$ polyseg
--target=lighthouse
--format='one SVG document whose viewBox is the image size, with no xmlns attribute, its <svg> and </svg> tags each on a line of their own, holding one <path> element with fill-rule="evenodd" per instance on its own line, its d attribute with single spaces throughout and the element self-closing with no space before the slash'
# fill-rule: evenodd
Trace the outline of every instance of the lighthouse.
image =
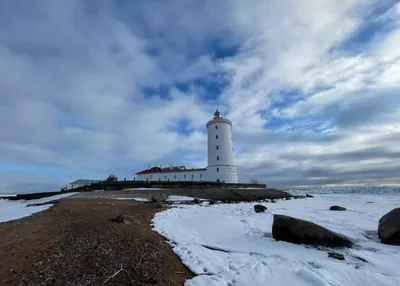
<svg viewBox="0 0 400 286">
<path fill-rule="evenodd" d="M 206 168 L 207 179 L 212 182 L 238 183 L 238 176 L 237 167 L 235 164 L 232 140 L 232 122 L 226 118 L 222 118 L 221 113 L 218 108 L 214 114 L 214 118 L 208 121 L 206 125 L 208 137 L 208 165 Z"/>
<path fill-rule="evenodd" d="M 238 183 L 238 174 L 237 167 L 235 164 L 232 142 L 232 122 L 226 118 L 222 118 L 221 112 L 217 109 L 214 115 L 213 119 L 209 120 L 206 125 L 208 137 L 208 166 L 205 168 L 187 168 L 183 165 L 177 166 L 162 167 L 162 165 L 152 167 L 148 166 L 148 168 L 136 173 L 136 180 L 140 181 L 149 182 L 171 181 L 182 182 L 186 181 L 199 182 L 206 181 L 226 183 Z"/>
</svg>

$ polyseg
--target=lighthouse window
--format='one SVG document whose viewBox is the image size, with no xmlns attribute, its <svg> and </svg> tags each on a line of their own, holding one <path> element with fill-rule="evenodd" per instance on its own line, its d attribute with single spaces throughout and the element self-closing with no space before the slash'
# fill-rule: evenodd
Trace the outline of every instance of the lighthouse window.
<svg viewBox="0 0 400 286">
<path fill-rule="evenodd" d="M 215 129 L 218 129 L 218 125 L 215 125 Z"/>
<path fill-rule="evenodd" d="M 219 156 L 217 156 L 217 161 L 219 161 Z"/>
<path fill-rule="evenodd" d="M 219 150 L 219 146 L 217 145 L 216 144 L 216 149 Z"/>
<path fill-rule="evenodd" d="M 216 139 L 218 139 L 218 135 L 216 135 Z"/>
<path fill-rule="evenodd" d="M 219 172 L 219 168 L 217 166 L 216 171 Z"/>
</svg>

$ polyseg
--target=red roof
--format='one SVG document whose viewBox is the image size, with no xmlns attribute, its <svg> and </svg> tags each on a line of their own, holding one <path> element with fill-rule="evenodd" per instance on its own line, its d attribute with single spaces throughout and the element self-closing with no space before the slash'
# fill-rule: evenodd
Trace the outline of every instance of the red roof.
<svg viewBox="0 0 400 286">
<path fill-rule="evenodd" d="M 170 167 L 163 168 L 159 167 L 153 167 L 149 169 L 144 170 L 137 173 L 136 172 L 137 175 L 142 174 L 162 173 L 181 172 L 201 171 L 205 171 L 207 169 L 203 168 L 196 168 L 186 169 L 186 167 L 184 166 L 174 166 Z"/>
</svg>

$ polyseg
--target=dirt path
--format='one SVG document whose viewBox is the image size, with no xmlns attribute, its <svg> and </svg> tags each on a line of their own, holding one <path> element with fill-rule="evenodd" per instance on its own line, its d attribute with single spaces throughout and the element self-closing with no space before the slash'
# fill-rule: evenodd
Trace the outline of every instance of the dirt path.
<svg viewBox="0 0 400 286">
<path fill-rule="evenodd" d="M 185 280 L 194 276 L 183 266 L 178 258 L 161 236 L 152 231 L 150 224 L 155 212 L 160 210 L 153 204 L 143 204 L 130 200 L 78 199 L 62 200 L 56 205 L 48 210 L 19 220 L 4 223 L 0 223 L 0 285 L 158 285 L 183 285 Z M 111 219 L 120 214 L 131 214 L 136 221 L 132 224 L 113 223 Z M 116 273 L 115 276 L 106 281 L 111 276 Z"/>
</svg>

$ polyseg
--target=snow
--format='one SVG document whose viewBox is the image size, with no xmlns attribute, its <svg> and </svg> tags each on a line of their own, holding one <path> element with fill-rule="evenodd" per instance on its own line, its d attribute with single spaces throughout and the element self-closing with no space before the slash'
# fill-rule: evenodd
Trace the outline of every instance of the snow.
<svg viewBox="0 0 400 286">
<path fill-rule="evenodd" d="M 184 196 L 174 195 L 170 195 L 167 200 L 168 201 L 176 202 L 183 201 L 193 201 L 194 199 L 194 197 Z"/>
<path fill-rule="evenodd" d="M 400 263 L 400 247 L 381 244 L 375 237 L 379 219 L 381 216 L 400 205 L 400 195 L 380 195 L 334 194 L 314 195 L 316 198 L 263 203 L 269 210 L 264 213 L 255 213 L 253 207 L 255 203 L 226 204 L 202 206 L 196 205 L 181 205 L 156 214 L 153 220 L 154 230 L 167 238 L 184 264 L 198 276 L 186 282 L 185 286 L 226 285 L 232 286 L 247 285 L 349 285 L 353 286 L 378 285 L 400 285 L 400 273 L 397 268 Z M 346 260 L 342 261 L 328 258 L 327 252 L 332 250 L 293 244 L 285 242 L 275 241 L 272 237 L 273 214 L 284 214 L 311 221 L 350 237 L 357 245 L 351 249 L 334 249 L 333 251 L 344 254 Z M 341 212 L 329 211 L 330 205 L 338 205 L 346 207 L 347 211 Z"/>
<path fill-rule="evenodd" d="M 139 202 L 149 202 L 149 200 L 145 198 L 117 198 L 115 199 L 122 200 L 135 200 Z"/>
<path fill-rule="evenodd" d="M 2 199 L 0 201 L 0 222 L 2 222 L 19 219 L 47 209 L 53 205 L 51 204 L 41 206 L 37 206 L 27 207 L 28 204 L 32 204 L 43 203 L 49 202 L 53 200 L 57 200 L 66 197 L 76 194 L 77 193 L 67 193 L 44 198 L 33 200 L 21 200 L 13 201 Z"/>
</svg>

